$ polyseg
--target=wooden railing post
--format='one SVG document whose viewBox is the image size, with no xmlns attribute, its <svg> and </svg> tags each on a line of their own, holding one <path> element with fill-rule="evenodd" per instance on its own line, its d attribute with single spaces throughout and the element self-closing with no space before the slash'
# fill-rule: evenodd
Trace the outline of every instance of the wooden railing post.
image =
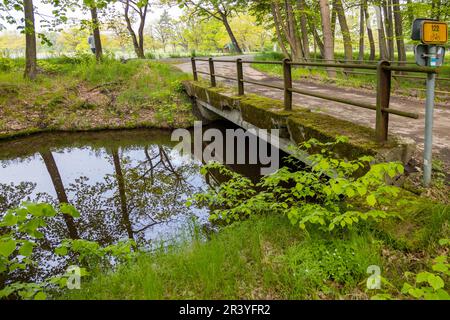
<svg viewBox="0 0 450 320">
<path fill-rule="evenodd" d="M 211 87 L 216 87 L 216 82 L 215 71 L 213 58 L 209 58 L 209 62 L 210 76 Z"/>
<path fill-rule="evenodd" d="M 198 81 L 198 75 L 196 65 L 196 61 L 194 57 L 191 58 L 192 65 L 192 69 L 193 73 L 194 81 Z"/>
<path fill-rule="evenodd" d="M 388 139 L 388 135 L 389 113 L 383 110 L 389 108 L 390 97 L 391 87 L 391 71 L 383 68 L 385 66 L 390 66 L 390 62 L 384 60 L 377 63 L 377 81 L 376 118 L 376 138 L 378 142 L 386 142 Z"/>
<path fill-rule="evenodd" d="M 244 87 L 243 76 L 244 78 L 243 71 L 243 66 L 242 59 L 238 59 L 236 60 L 237 72 L 237 76 L 238 90 L 238 94 L 239 96 L 244 95 Z"/>
<path fill-rule="evenodd" d="M 284 102 L 285 110 L 288 111 L 292 110 L 292 90 L 291 92 L 292 86 L 292 71 L 291 60 L 287 58 L 283 60 L 283 64 L 284 84 Z"/>
</svg>

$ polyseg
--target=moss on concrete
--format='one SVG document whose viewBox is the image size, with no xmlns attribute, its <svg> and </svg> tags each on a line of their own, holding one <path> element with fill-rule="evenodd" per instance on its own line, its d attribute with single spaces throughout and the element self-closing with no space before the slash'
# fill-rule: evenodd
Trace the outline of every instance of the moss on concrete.
<svg viewBox="0 0 450 320">
<path fill-rule="evenodd" d="M 300 143 L 315 138 L 321 141 L 333 141 L 339 136 L 349 136 L 349 142 L 339 144 L 336 151 L 341 157 L 353 159 L 363 155 L 375 155 L 379 161 L 408 161 L 411 153 L 409 145 L 402 142 L 397 137 L 391 137 L 387 143 L 381 144 L 377 143 L 375 137 L 376 130 L 344 120 L 338 119 L 328 115 L 312 112 L 308 109 L 297 106 L 291 111 L 285 111 L 282 101 L 250 94 L 238 97 L 233 89 L 221 87 L 210 88 L 207 82 L 186 81 L 185 84 L 188 94 L 221 110 L 232 109 L 237 109 L 241 111 L 242 119 L 262 129 L 284 129 L 289 132 L 288 138 L 295 143 Z"/>
</svg>

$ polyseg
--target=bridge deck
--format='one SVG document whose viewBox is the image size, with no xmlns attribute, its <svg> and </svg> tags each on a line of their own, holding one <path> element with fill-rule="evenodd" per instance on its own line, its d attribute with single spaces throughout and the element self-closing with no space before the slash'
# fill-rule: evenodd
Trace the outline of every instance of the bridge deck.
<svg viewBox="0 0 450 320">
<path fill-rule="evenodd" d="M 400 110 L 419 113 L 419 120 L 411 119 L 390 115 L 389 132 L 411 138 L 417 143 L 417 153 L 423 152 L 424 130 L 424 100 L 410 97 L 391 96 L 391 107 Z M 374 128 L 375 112 L 339 103 L 297 94 L 294 94 L 294 104 L 306 107 L 316 112 L 323 113 L 369 127 Z M 435 109 L 433 149 L 435 157 L 444 161 L 446 169 L 450 169 L 450 104 L 439 104 Z M 294 87 L 305 89 L 315 92 L 330 94 L 334 92 L 337 96 L 365 102 L 375 102 L 375 94 L 368 89 L 343 88 L 328 84 L 324 84 L 305 80 L 295 81 Z M 252 68 L 250 64 L 244 64 L 244 73 L 246 79 L 282 86 L 282 80 L 265 74 Z M 271 98 L 283 100 L 283 91 L 250 84 L 245 84 L 245 91 Z M 216 74 L 236 78 L 235 64 L 216 62 L 215 66 Z M 178 64 L 179 68 L 188 73 L 192 73 L 191 61 Z M 208 63 L 197 61 L 198 71 L 209 72 Z M 237 86 L 235 81 L 216 79 L 231 86 Z M 220 58 L 234 60 L 239 57 Z M 421 159 L 421 153 L 416 158 Z"/>
</svg>

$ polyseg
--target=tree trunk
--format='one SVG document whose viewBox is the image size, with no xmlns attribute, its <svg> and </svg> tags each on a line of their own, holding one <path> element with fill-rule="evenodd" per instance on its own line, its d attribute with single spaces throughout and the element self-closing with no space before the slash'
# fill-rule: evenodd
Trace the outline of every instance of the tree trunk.
<svg viewBox="0 0 450 320">
<path fill-rule="evenodd" d="M 394 43 L 393 23 L 392 12 L 392 7 L 390 1 L 391 0 L 383 0 L 382 3 L 384 18 L 384 25 L 386 30 L 387 46 L 387 59 L 390 60 L 394 60 L 394 50 L 395 52 Z"/>
<path fill-rule="evenodd" d="M 122 222 L 125 228 L 127 233 L 130 240 L 134 240 L 134 235 L 131 224 L 129 212 L 127 204 L 127 199 L 126 195 L 125 182 L 123 174 L 121 167 L 119 154 L 117 149 L 113 149 L 111 153 L 112 153 L 113 161 L 115 172 L 116 177 L 118 185 L 119 198 L 121 210 L 122 218 Z"/>
<path fill-rule="evenodd" d="M 334 61 L 333 41 L 332 36 L 330 16 L 330 9 L 329 5 L 328 0 L 319 0 L 320 9 L 321 17 L 321 21 L 323 35 L 324 51 L 324 59 L 330 61 L 330 62 Z M 334 78 L 336 77 L 336 71 L 332 68 L 327 68 L 327 72 L 329 77 Z"/>
<path fill-rule="evenodd" d="M 342 0 L 335 0 L 334 3 L 335 10 L 336 10 L 343 39 L 344 45 L 344 49 L 345 61 L 349 61 L 353 60 L 353 55 L 352 42 L 350 34 L 350 32 L 345 15 L 344 9 L 342 4 Z"/>
<path fill-rule="evenodd" d="M 337 18 L 336 9 L 333 3 L 333 6 L 331 10 L 331 31 L 332 35 L 333 51 L 334 53 L 335 47 L 336 29 L 336 22 Z"/>
<path fill-rule="evenodd" d="M 37 61 L 36 44 L 35 25 L 33 0 L 24 0 L 23 4 L 24 6 L 25 29 L 26 47 L 26 51 L 25 55 L 26 63 L 25 68 L 24 77 L 28 78 L 32 80 L 36 78 L 37 70 Z"/>
<path fill-rule="evenodd" d="M 56 192 L 59 203 L 69 203 L 67 195 L 56 163 L 52 154 L 50 150 L 46 150 L 39 153 L 44 161 L 46 167 L 51 179 Z M 78 231 L 77 230 L 72 216 L 63 213 L 63 217 L 69 233 L 69 237 L 72 239 L 79 239 Z"/>
<path fill-rule="evenodd" d="M 370 17 L 368 13 L 367 2 L 366 0 L 363 0 L 364 9 L 364 13 L 366 22 L 368 38 L 369 42 L 370 52 L 369 59 L 370 61 L 374 61 L 375 59 L 375 43 L 372 29 L 370 21 Z"/>
<path fill-rule="evenodd" d="M 386 42 L 383 23 L 383 20 L 381 12 L 381 8 L 379 5 L 375 5 L 374 7 L 377 19 L 377 26 L 379 42 L 380 59 L 382 60 L 386 60 L 388 55 L 386 47 Z"/>
<path fill-rule="evenodd" d="M 138 58 L 144 58 L 143 52 L 141 50 L 138 40 L 134 31 L 132 27 L 132 25 L 131 21 L 129 17 L 129 0 L 125 1 L 124 12 L 124 16 L 126 23 L 127 29 L 131 37 L 134 49 L 136 54 Z"/>
<path fill-rule="evenodd" d="M 401 11 L 399 0 L 392 0 L 393 4 L 394 21 L 395 25 L 395 34 L 397 46 L 398 57 L 398 61 L 401 62 L 406 61 L 406 53 L 404 40 Z M 404 65 L 404 62 L 399 64 Z"/>
<path fill-rule="evenodd" d="M 95 51 L 97 61 L 102 59 L 102 47 L 100 35 L 99 24 L 97 12 L 97 8 L 95 7 L 91 7 L 90 10 L 91 14 L 93 34 L 95 46 Z"/>
<path fill-rule="evenodd" d="M 221 19 L 225 27 L 231 41 L 236 51 L 236 53 L 241 54 L 243 53 L 234 34 L 228 21 L 228 19 L 226 15 L 222 13 L 220 13 L 221 17 Z"/>
<path fill-rule="evenodd" d="M 138 57 L 143 58 L 145 58 L 144 41 L 144 32 L 146 17 L 148 9 L 148 4 L 146 4 L 143 9 L 143 12 L 141 8 L 140 19 L 140 23 L 138 31 L 139 45 L 139 52 Z"/>
<path fill-rule="evenodd" d="M 292 60 L 295 62 L 301 61 L 303 58 L 303 51 L 300 37 L 298 33 L 297 23 L 294 14 L 292 6 L 289 0 L 285 0 L 285 4 L 287 19 L 287 29 L 288 39 L 291 46 L 292 56 Z"/>
<path fill-rule="evenodd" d="M 363 2 L 361 2 L 360 7 L 360 12 L 359 31 L 359 47 L 358 60 L 363 62 L 364 58 L 364 54 L 365 42 L 364 44 L 365 36 L 365 15 L 364 6 Z"/>
<path fill-rule="evenodd" d="M 285 57 L 291 59 L 291 56 L 287 49 L 285 45 L 283 35 L 282 37 L 280 17 L 278 16 L 278 12 L 276 9 L 276 5 L 277 4 L 273 3 L 271 4 L 272 16 L 274 21 L 275 29 L 276 32 L 279 45 Z"/>
<path fill-rule="evenodd" d="M 302 38 L 303 46 L 303 54 L 305 59 L 309 59 L 310 57 L 310 48 L 308 33 L 307 18 L 305 10 L 305 5 L 304 0 L 298 0 L 297 2 L 297 6 L 299 11 L 300 17 L 300 26 Z"/>
</svg>

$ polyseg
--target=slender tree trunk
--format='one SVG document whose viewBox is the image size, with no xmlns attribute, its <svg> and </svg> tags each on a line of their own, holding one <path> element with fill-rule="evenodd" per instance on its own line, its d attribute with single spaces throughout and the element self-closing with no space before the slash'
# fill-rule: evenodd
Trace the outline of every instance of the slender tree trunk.
<svg viewBox="0 0 450 320">
<path fill-rule="evenodd" d="M 368 11 L 367 2 L 366 0 L 363 0 L 364 9 L 364 13 L 366 22 L 368 38 L 369 42 L 370 51 L 369 60 L 371 61 L 375 60 L 375 51 L 376 51 L 375 47 L 375 43 L 372 29 L 371 25 L 370 18 Z"/>
<path fill-rule="evenodd" d="M 285 4 L 287 19 L 287 29 L 288 39 L 291 45 L 292 55 L 292 60 L 296 62 L 303 60 L 303 51 L 300 37 L 298 33 L 297 23 L 294 14 L 292 6 L 289 0 L 285 0 Z"/>
<path fill-rule="evenodd" d="M 128 210 L 126 193 L 124 176 L 121 168 L 120 159 L 117 149 L 113 149 L 112 152 L 113 161 L 118 187 L 119 196 L 122 218 L 122 222 L 127 232 L 129 239 L 134 240 L 134 235 L 131 224 L 129 210 Z"/>
<path fill-rule="evenodd" d="M 33 0 L 24 0 L 23 4 L 24 6 L 25 29 L 26 47 L 26 51 L 25 55 L 26 63 L 25 68 L 24 77 L 28 78 L 32 80 L 36 78 L 37 70 L 37 61 L 36 44 L 35 25 Z"/>
<path fill-rule="evenodd" d="M 330 9 L 328 0 L 319 0 L 320 10 L 321 16 L 323 37 L 324 49 L 324 59 L 330 61 L 330 62 L 334 61 L 333 41 L 332 36 L 330 16 Z M 329 77 L 334 78 L 336 77 L 336 71 L 332 68 L 327 68 L 327 72 Z"/>
<path fill-rule="evenodd" d="M 148 10 L 148 4 L 146 4 L 143 9 L 143 12 L 141 8 L 140 19 L 140 23 L 138 31 L 139 43 L 139 53 L 138 57 L 141 56 L 139 57 L 145 58 L 144 41 L 144 32 L 146 17 Z"/>
<path fill-rule="evenodd" d="M 236 38 L 228 21 L 228 19 L 226 15 L 222 13 L 221 14 L 221 18 L 227 32 L 231 41 L 232 42 L 237 54 L 242 54 L 242 50 L 240 47 Z"/>
<path fill-rule="evenodd" d="M 96 7 L 92 7 L 90 8 L 92 24 L 95 47 L 96 52 L 95 52 L 97 60 L 101 60 L 103 55 L 102 50 L 102 45 L 100 35 L 99 22 L 98 18 L 97 9 Z"/>
<path fill-rule="evenodd" d="M 131 21 L 129 15 L 129 10 L 130 6 L 129 4 L 129 0 L 125 1 L 124 12 L 124 16 L 129 34 L 130 34 L 135 52 L 138 58 L 144 58 L 144 55 L 139 44 L 137 37 L 133 29 Z"/>
<path fill-rule="evenodd" d="M 392 12 L 392 7 L 390 1 L 391 0 L 383 0 L 382 3 L 384 18 L 384 25 L 386 30 L 387 46 L 387 51 L 388 55 L 387 56 L 388 60 L 394 60 L 394 54 L 395 50 L 394 45 L 393 21 Z"/>
<path fill-rule="evenodd" d="M 344 48 L 345 60 L 349 61 L 353 60 L 353 55 L 352 42 L 350 34 L 350 32 L 345 15 L 344 9 L 342 4 L 342 0 L 335 0 L 334 3 L 335 10 L 336 10 L 343 39 L 344 44 Z"/>
<path fill-rule="evenodd" d="M 335 47 L 336 30 L 337 14 L 336 9 L 333 2 L 333 5 L 331 11 L 331 31 L 332 35 L 333 51 L 334 53 Z"/>
<path fill-rule="evenodd" d="M 271 4 L 272 16 L 274 21 L 275 29 L 277 36 L 278 43 L 285 57 L 291 59 L 291 56 L 286 47 L 283 36 L 282 35 L 280 17 L 278 16 L 278 12 L 276 9 L 276 5 L 277 4 L 273 3 Z"/>
<path fill-rule="evenodd" d="M 404 39 L 402 22 L 402 18 L 400 5 L 399 0 L 392 0 L 393 4 L 394 21 L 395 25 L 395 34 L 397 46 L 398 57 L 398 61 L 400 62 L 406 61 L 406 53 Z M 399 63 L 403 65 L 405 63 Z"/>
<path fill-rule="evenodd" d="M 309 59 L 310 57 L 310 48 L 308 33 L 307 18 L 305 10 L 305 5 L 304 0 L 297 0 L 297 5 L 300 17 L 300 26 L 302 38 L 303 46 L 303 54 L 305 59 Z"/>
<path fill-rule="evenodd" d="M 381 12 L 381 8 L 379 5 L 375 5 L 374 7 L 377 19 L 377 26 L 379 42 L 380 60 L 384 60 L 388 58 L 388 55 L 386 45 L 386 40 L 384 31 L 383 20 Z"/>
<path fill-rule="evenodd" d="M 40 154 L 44 162 L 51 179 L 57 195 L 58 201 L 61 203 L 69 203 L 67 195 L 56 163 L 52 154 L 50 150 L 46 150 L 40 153 Z M 69 237 L 72 239 L 79 239 L 78 231 L 77 230 L 72 216 L 66 214 L 62 214 L 69 233 Z"/>
<path fill-rule="evenodd" d="M 364 58 L 364 54 L 365 42 L 364 44 L 365 36 L 365 17 L 364 6 L 363 2 L 361 2 L 360 7 L 360 12 L 359 31 L 359 47 L 358 60 L 363 62 Z"/>
</svg>

